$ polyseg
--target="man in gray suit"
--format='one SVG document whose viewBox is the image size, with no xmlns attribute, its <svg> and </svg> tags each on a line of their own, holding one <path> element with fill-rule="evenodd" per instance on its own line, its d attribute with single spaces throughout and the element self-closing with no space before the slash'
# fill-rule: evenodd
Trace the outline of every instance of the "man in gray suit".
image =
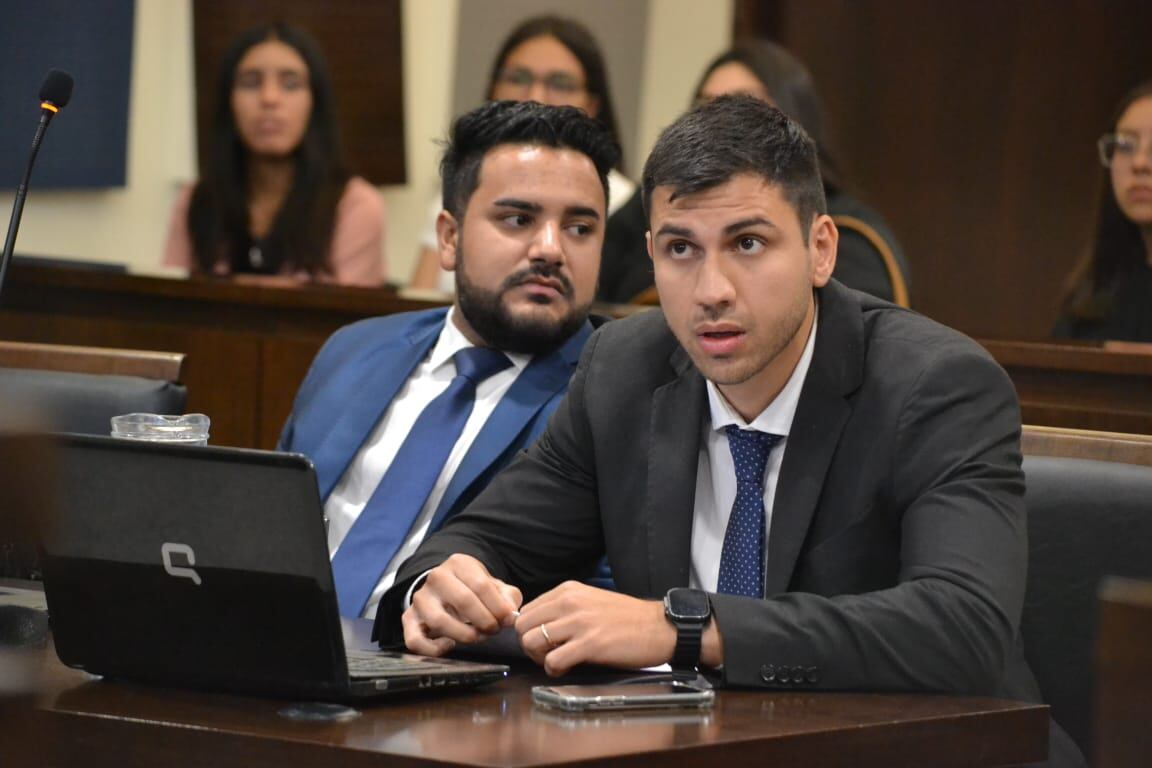
<svg viewBox="0 0 1152 768">
<path fill-rule="evenodd" d="M 513 625 L 526 652 L 554 675 L 586 662 L 630 668 L 662 664 L 715 670 L 727 684 L 780 688 L 938 691 L 1040 700 L 1018 637 L 1027 559 L 1018 402 L 1009 379 L 979 345 L 937 323 L 831 281 L 838 235 L 825 205 L 813 145 L 803 131 L 771 106 L 740 96 L 703 105 L 664 130 L 646 165 L 642 184 L 650 222 L 649 247 L 662 309 L 607 324 L 589 340 L 569 391 L 541 439 L 405 564 L 376 621 L 382 641 L 401 639 L 415 652 L 437 654 Z M 575 582 L 606 552 L 619 594 Z"/>
</svg>

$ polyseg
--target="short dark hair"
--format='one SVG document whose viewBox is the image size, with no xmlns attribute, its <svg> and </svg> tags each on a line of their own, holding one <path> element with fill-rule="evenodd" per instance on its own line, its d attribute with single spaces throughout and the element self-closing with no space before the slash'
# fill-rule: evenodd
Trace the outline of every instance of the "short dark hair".
<svg viewBox="0 0 1152 768">
<path fill-rule="evenodd" d="M 454 122 L 440 165 L 443 190 L 442 205 L 460 221 L 478 182 L 481 164 L 488 152 L 502 145 L 532 145 L 574 150 L 588 157 L 595 166 L 607 202 L 608 196 L 607 175 L 617 162 L 619 149 L 610 131 L 601 123 L 574 107 L 547 106 L 534 102 L 499 101 L 490 102 L 463 115 Z"/>
<path fill-rule="evenodd" d="M 582 68 L 587 92 L 598 100 L 599 106 L 596 118 L 608 128 L 615 139 L 619 134 L 615 109 L 609 85 L 604 57 L 594 36 L 585 26 L 574 20 L 556 15 L 544 15 L 526 19 L 511 31 L 500 47 L 491 69 L 486 98 L 491 99 L 501 72 L 513 50 L 529 40 L 541 37 L 552 37 L 567 49 L 579 62 Z M 616 167 L 622 162 L 622 155 L 617 161 Z"/>
<path fill-rule="evenodd" d="M 775 107 L 748 95 L 724 96 L 699 106 L 681 117 L 662 132 L 644 167 L 642 184 L 643 204 L 650 217 L 653 189 L 663 186 L 671 187 L 674 198 L 707 190 L 723 184 L 739 174 L 753 174 L 780 188 L 797 213 L 805 243 L 812 219 L 827 210 L 815 144 L 798 124 Z"/>
</svg>

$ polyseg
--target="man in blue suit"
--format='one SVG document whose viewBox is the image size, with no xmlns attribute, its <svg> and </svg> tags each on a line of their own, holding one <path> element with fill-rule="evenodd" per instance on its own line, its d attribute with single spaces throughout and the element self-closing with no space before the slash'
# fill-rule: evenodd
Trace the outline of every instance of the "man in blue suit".
<svg viewBox="0 0 1152 768">
<path fill-rule="evenodd" d="M 441 165 L 444 207 L 437 224 L 442 267 L 456 272 L 456 295 L 453 307 L 368 319 L 339 330 L 320 351 L 299 391 L 278 448 L 307 454 L 315 464 L 325 511 L 341 614 L 373 617 L 380 596 L 392 583 L 396 570 L 428 534 L 472 500 L 513 456 L 536 439 L 562 398 L 592 327 L 587 315 L 595 292 L 606 214 L 607 174 L 617 161 L 618 149 L 607 130 L 579 110 L 497 101 L 470 112 L 455 122 Z"/>
</svg>

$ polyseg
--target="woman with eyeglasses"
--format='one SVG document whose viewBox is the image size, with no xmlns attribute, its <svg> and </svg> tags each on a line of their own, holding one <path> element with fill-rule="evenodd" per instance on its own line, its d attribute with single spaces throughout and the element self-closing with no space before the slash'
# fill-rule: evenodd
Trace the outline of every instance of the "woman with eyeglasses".
<svg viewBox="0 0 1152 768">
<path fill-rule="evenodd" d="M 1094 237 L 1085 256 L 1070 276 L 1063 304 L 1063 313 L 1054 331 L 1054 336 L 1087 339 L 1105 339 L 1152 342 L 1152 81 L 1146 81 L 1127 94 L 1120 104 L 1110 125 L 1111 131 L 1100 138 L 1097 145 L 1100 161 L 1107 170 L 1097 211 Z"/>
<path fill-rule="evenodd" d="M 316 42 L 302 30 L 282 23 L 253 28 L 242 34 L 225 55 L 219 76 L 210 156 L 200 181 L 182 192 L 174 207 L 164 257 L 165 265 L 184 267 L 192 273 L 221 276 L 229 275 L 266 284 L 295 285 L 313 282 L 379 287 L 385 280 L 383 201 L 373 185 L 346 172 L 339 155 L 333 90 L 326 64 Z"/>
<path fill-rule="evenodd" d="M 848 286 L 901 304 L 908 305 L 908 266 L 892 232 L 880 215 L 849 194 L 826 146 L 823 131 L 823 109 L 812 78 L 805 65 L 783 47 L 768 41 L 748 40 L 717 56 L 705 69 L 694 92 L 694 105 L 725 95 L 742 94 L 770 102 L 802 126 L 816 142 L 829 212 L 836 218 L 840 234 L 837 262 L 834 277 Z M 655 298 L 651 288 L 654 281 L 645 241 L 647 224 L 639 194 L 608 222 L 601 271 L 599 298 L 605 301 L 649 303 Z"/>
<path fill-rule="evenodd" d="M 614 136 L 618 136 L 617 120 L 610 92 L 604 58 L 596 41 L 587 28 L 573 20 L 551 15 L 530 18 L 518 25 L 504 41 L 493 63 L 486 93 L 488 100 L 536 101 L 548 105 L 577 107 L 604 124 Z M 438 193 L 430 207 L 420 240 L 420 255 L 409 287 L 434 290 L 451 293 L 453 289 L 453 273 L 441 270 L 436 239 L 435 222 L 442 206 Z M 631 197 L 636 188 L 634 183 L 616 169 L 609 174 L 608 214 L 613 213 Z"/>
</svg>

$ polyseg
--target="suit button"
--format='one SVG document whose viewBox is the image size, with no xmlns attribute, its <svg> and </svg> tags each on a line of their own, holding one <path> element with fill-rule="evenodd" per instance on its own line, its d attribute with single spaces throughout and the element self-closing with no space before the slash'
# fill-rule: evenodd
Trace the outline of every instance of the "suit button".
<svg viewBox="0 0 1152 768">
<path fill-rule="evenodd" d="M 806 679 L 808 683 L 814 684 L 819 682 L 820 677 L 819 668 L 815 666 L 806 668 Z"/>
<path fill-rule="evenodd" d="M 776 668 L 772 665 L 762 665 L 760 672 L 762 680 L 766 682 L 771 683 L 776 681 Z"/>
</svg>

